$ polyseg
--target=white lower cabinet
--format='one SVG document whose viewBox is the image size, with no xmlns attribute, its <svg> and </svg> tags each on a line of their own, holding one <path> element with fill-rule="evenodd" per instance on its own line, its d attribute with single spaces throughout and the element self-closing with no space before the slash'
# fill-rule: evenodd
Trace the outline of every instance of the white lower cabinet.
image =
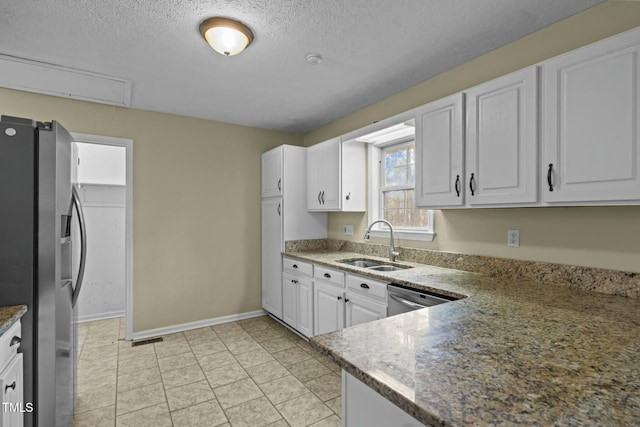
<svg viewBox="0 0 640 427">
<path fill-rule="evenodd" d="M 315 281 L 314 286 L 314 335 L 338 331 L 344 327 L 344 289 L 328 283 Z"/>
<path fill-rule="evenodd" d="M 23 355 L 17 352 L 20 343 L 21 331 L 21 323 L 17 322 L 0 337 L 0 391 L 1 395 L 0 422 L 0 427 L 23 427 L 23 413 L 25 409 L 23 398 Z"/>
<path fill-rule="evenodd" d="M 284 257 L 283 262 L 283 321 L 306 337 L 313 336 L 313 295 L 312 264 Z"/>
<path fill-rule="evenodd" d="M 345 327 L 349 327 L 364 323 L 381 319 L 387 317 L 387 283 L 354 274 L 346 274 L 345 320 Z"/>
<path fill-rule="evenodd" d="M 342 411 L 343 427 L 359 427 L 363 426 L 372 427 L 387 427 L 391 426 L 406 427 L 424 427 L 424 425 L 353 376 L 343 370 L 342 373 L 342 401 L 343 407 Z"/>
<path fill-rule="evenodd" d="M 337 331 L 344 328 L 384 318 L 387 314 L 387 284 L 367 277 L 338 271 L 315 265 L 314 270 L 314 335 Z"/>
<path fill-rule="evenodd" d="M 345 300 L 345 327 L 349 327 L 364 323 L 381 319 L 387 317 L 387 306 L 367 298 L 348 291 L 347 290 Z"/>
</svg>

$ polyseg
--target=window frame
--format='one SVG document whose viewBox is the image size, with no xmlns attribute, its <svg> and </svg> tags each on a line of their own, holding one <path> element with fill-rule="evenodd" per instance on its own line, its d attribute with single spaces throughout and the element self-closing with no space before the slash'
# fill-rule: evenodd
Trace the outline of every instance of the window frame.
<svg viewBox="0 0 640 427">
<path fill-rule="evenodd" d="M 384 180 L 384 169 L 382 166 L 382 153 L 385 148 L 397 145 L 408 145 L 413 141 L 415 145 L 415 138 L 412 137 L 377 145 L 371 144 L 367 144 L 368 169 L 368 193 L 369 197 L 367 213 L 368 213 L 368 225 L 373 222 L 382 218 L 383 201 L 382 196 L 382 188 L 389 188 L 381 186 Z M 433 210 L 427 210 L 429 222 L 429 226 L 425 228 L 403 227 L 394 227 L 394 233 L 397 238 L 409 240 L 426 241 L 430 242 L 434 240 L 436 234 L 434 226 L 434 214 Z M 377 224 L 371 230 L 370 234 L 372 237 L 389 238 L 390 233 L 388 227 L 382 224 Z M 400 186 L 394 186 L 393 189 L 400 189 Z M 412 188 L 408 185 L 403 187 Z M 415 182 L 412 187 L 415 189 Z"/>
</svg>

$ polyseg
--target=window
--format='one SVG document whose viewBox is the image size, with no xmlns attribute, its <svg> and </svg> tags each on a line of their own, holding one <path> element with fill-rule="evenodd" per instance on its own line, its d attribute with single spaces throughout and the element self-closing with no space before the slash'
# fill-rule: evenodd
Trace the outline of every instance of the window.
<svg viewBox="0 0 640 427">
<path fill-rule="evenodd" d="M 429 224 L 428 211 L 415 208 L 415 144 L 412 140 L 410 143 L 397 144 L 382 149 L 380 168 L 381 177 L 380 181 L 381 213 L 381 219 L 385 219 L 398 228 L 426 228 Z"/>
<path fill-rule="evenodd" d="M 370 162 L 369 186 L 370 190 L 369 223 L 379 219 L 384 219 L 390 222 L 399 236 L 404 239 L 432 241 L 435 235 L 433 231 L 433 211 L 415 208 L 415 139 L 412 131 L 411 135 L 391 141 L 387 141 L 370 144 L 368 153 Z M 383 237 L 388 235 L 388 227 L 379 223 L 373 230 L 372 236 Z"/>
</svg>

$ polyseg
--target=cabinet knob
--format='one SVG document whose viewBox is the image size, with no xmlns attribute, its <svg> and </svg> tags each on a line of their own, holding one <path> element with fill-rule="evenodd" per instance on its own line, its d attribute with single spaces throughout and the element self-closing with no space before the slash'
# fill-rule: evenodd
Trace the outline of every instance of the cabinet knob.
<svg viewBox="0 0 640 427">
<path fill-rule="evenodd" d="M 10 385 L 5 386 L 5 392 L 6 394 L 7 390 L 11 388 L 13 390 L 15 390 L 16 386 L 16 382 L 15 381 Z"/>
<path fill-rule="evenodd" d="M 345 303 L 348 303 L 350 300 L 347 298 L 345 298 Z"/>
<path fill-rule="evenodd" d="M 298 282 L 298 280 L 296 280 L 292 279 L 291 282 L 295 284 L 299 283 Z"/>
<path fill-rule="evenodd" d="M 338 295 L 337 300 L 341 301 L 339 300 L 342 300 L 342 298 L 343 297 L 339 296 Z"/>
<path fill-rule="evenodd" d="M 12 347 L 17 344 L 20 344 L 21 342 L 21 338 L 17 336 L 13 336 L 10 342 L 10 347 Z"/>
<path fill-rule="evenodd" d="M 350 191 L 346 196 L 346 200 L 350 200 Z"/>
<path fill-rule="evenodd" d="M 297 264 L 293 264 L 292 267 L 292 268 L 297 269 L 298 269 L 298 268 Z"/>
</svg>

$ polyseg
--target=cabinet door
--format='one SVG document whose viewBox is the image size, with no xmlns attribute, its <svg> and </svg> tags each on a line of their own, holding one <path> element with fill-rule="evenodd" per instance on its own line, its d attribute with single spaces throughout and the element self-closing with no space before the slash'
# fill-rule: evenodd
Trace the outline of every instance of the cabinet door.
<svg viewBox="0 0 640 427">
<path fill-rule="evenodd" d="M 342 415 L 343 417 L 343 426 L 348 427 L 358 427 L 362 426 L 373 427 L 387 427 L 391 426 L 414 427 L 424 427 L 424 425 L 359 380 L 343 370 L 342 375 L 343 405 Z"/>
<path fill-rule="evenodd" d="M 283 273 L 282 293 L 283 297 L 282 320 L 293 328 L 297 329 L 297 290 L 298 278 L 291 274 Z"/>
<path fill-rule="evenodd" d="M 464 202 L 463 140 L 464 136 L 463 119 L 463 94 L 460 93 L 431 103 L 416 110 L 416 181 L 415 185 L 416 193 L 416 206 L 422 207 L 462 206 Z"/>
<path fill-rule="evenodd" d="M 317 281 L 314 284 L 314 325 L 315 335 L 336 331 L 344 327 L 344 291 L 333 286 Z"/>
<path fill-rule="evenodd" d="M 322 166 L 324 162 L 324 151 L 321 144 L 317 144 L 307 149 L 307 210 L 322 210 L 321 203 L 321 189 L 322 185 L 321 178 Z"/>
<path fill-rule="evenodd" d="M 27 410 L 23 397 L 23 355 L 19 353 L 13 357 L 11 361 L 4 370 L 0 372 L 0 385 L 2 408 L 0 411 L 0 427 L 23 427 L 23 411 Z"/>
<path fill-rule="evenodd" d="M 340 210 L 344 212 L 353 212 L 366 211 L 366 202 L 367 198 L 366 191 L 366 148 L 365 143 L 353 140 L 341 143 L 341 158 L 340 189 L 341 193 L 340 198 Z"/>
<path fill-rule="evenodd" d="M 640 121 L 640 53 L 638 33 L 632 32 L 568 53 L 543 64 L 543 135 L 541 172 L 543 177 L 542 200 L 546 202 L 563 202 L 618 201 L 640 199 L 640 142 L 638 132 Z"/>
<path fill-rule="evenodd" d="M 386 317 L 387 313 L 387 306 L 369 299 L 359 296 L 349 292 L 347 292 L 345 302 L 345 326 L 348 327 L 381 319 Z"/>
<path fill-rule="evenodd" d="M 321 201 L 323 210 L 339 210 L 341 206 L 341 167 L 342 155 L 340 138 L 335 138 L 322 143 L 324 154 L 323 164 L 321 169 L 322 175 Z"/>
<path fill-rule="evenodd" d="M 278 147 L 262 154 L 262 197 L 267 197 L 282 196 L 282 191 L 283 179 L 282 175 L 283 167 L 283 147 Z"/>
<path fill-rule="evenodd" d="M 299 277 L 297 284 L 297 316 L 296 320 L 297 325 L 296 329 L 301 333 L 307 337 L 313 336 L 313 283 L 311 279 Z"/>
<path fill-rule="evenodd" d="M 262 307 L 276 317 L 282 319 L 282 260 L 281 253 L 284 249 L 283 234 L 283 226 L 282 213 L 284 208 L 283 203 L 281 198 L 271 198 L 262 200 Z"/>
<path fill-rule="evenodd" d="M 538 149 L 537 126 L 537 67 L 531 67 L 483 84 L 466 91 L 467 134 L 466 141 L 466 200 L 469 205 L 481 205 L 537 202 L 537 161 Z"/>
</svg>

